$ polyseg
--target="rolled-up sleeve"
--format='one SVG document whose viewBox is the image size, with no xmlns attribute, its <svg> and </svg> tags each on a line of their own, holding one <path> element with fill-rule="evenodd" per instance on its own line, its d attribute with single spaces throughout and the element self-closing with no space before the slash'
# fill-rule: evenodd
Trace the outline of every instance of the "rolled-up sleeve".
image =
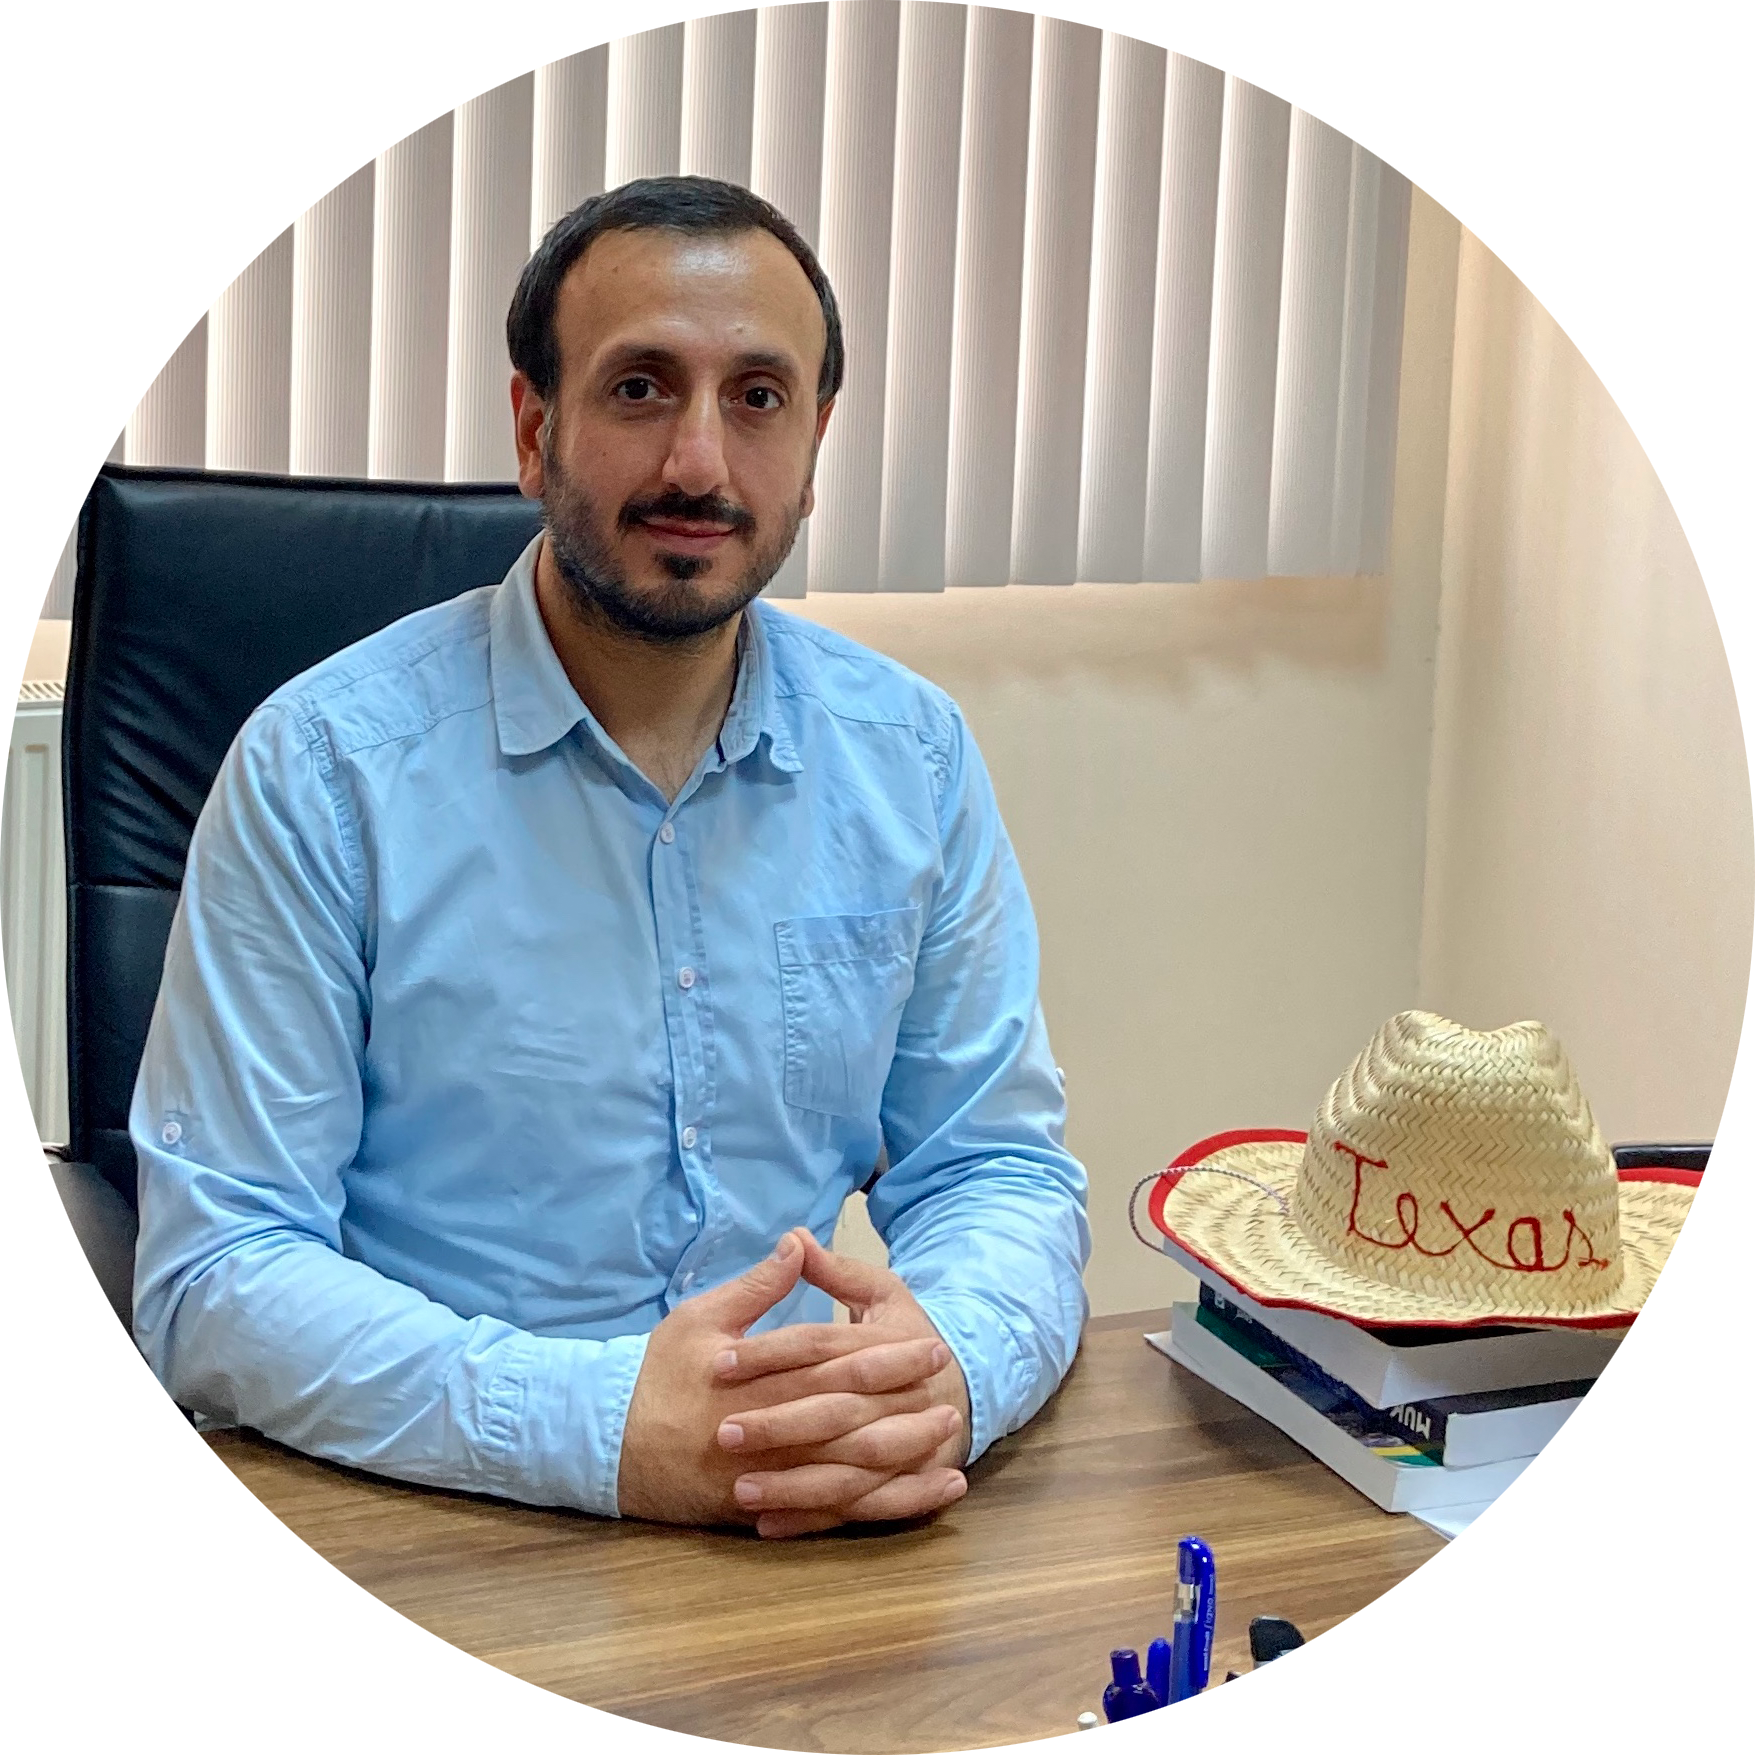
<svg viewBox="0 0 1755 1755">
<path fill-rule="evenodd" d="M 869 1196 L 870 1217 L 889 1248 L 892 1267 L 910 1287 L 959 1359 L 971 1400 L 971 1459 L 1033 1416 L 1056 1388 L 1074 1358 L 1088 1307 L 1082 1276 L 1089 1253 L 1085 1171 L 1064 1145 L 1064 1098 L 1038 999 L 1038 936 L 1031 905 L 981 757 L 959 714 L 947 707 L 943 741 L 933 752 L 940 787 L 939 824 L 944 874 L 926 927 L 884 1097 L 883 1124 L 889 1166 Z"/>
<path fill-rule="evenodd" d="M 363 1113 L 362 1073 L 370 1014 L 370 902 L 361 849 L 325 742 L 281 702 L 255 714 L 230 752 L 196 830 L 130 1118 L 140 1173 L 140 1229 L 135 1282 L 135 1336 L 160 1381 L 185 1408 L 250 1426 L 300 1449 L 402 1479 L 614 1514 L 623 1422 L 646 1347 L 644 1335 L 600 1341 L 538 1337 L 489 1316 L 466 1317 L 342 1253 L 343 1176 L 359 1147 Z"/>
</svg>

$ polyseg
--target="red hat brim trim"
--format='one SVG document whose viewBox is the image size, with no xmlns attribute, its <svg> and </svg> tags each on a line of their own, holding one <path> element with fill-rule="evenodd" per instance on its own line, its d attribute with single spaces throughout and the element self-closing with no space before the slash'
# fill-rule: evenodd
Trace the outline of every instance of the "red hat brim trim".
<svg viewBox="0 0 1755 1755">
<path fill-rule="evenodd" d="M 1178 1248 L 1229 1284 L 1229 1279 L 1215 1263 L 1168 1226 L 1164 1204 L 1185 1170 L 1200 1164 L 1214 1154 L 1241 1145 L 1261 1143 L 1305 1143 L 1307 1131 L 1282 1129 L 1235 1129 L 1204 1138 L 1177 1155 L 1155 1181 L 1147 1201 L 1147 1213 L 1155 1229 Z M 1502 1317 L 1482 1318 L 1460 1323 L 1453 1320 L 1409 1318 L 1390 1323 L 1364 1321 L 1327 1310 L 1304 1299 L 1274 1297 L 1253 1289 L 1244 1294 L 1257 1304 L 1269 1307 L 1310 1310 L 1369 1328 L 1552 1326 L 1584 1328 L 1613 1328 L 1630 1326 L 1632 1315 L 1514 1321 Z M 1617 1171 L 1620 1183 L 1659 1183 L 1698 1188 L 1703 1172 L 1678 1168 L 1652 1167 Z"/>
</svg>

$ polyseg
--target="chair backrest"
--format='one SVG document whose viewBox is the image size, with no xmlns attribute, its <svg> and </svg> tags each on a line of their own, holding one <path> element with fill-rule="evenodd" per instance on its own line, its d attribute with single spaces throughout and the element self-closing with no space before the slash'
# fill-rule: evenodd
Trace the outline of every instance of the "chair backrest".
<svg viewBox="0 0 1755 1755">
<path fill-rule="evenodd" d="M 194 825 L 222 760 L 242 722 L 280 683 L 401 616 L 501 578 L 540 525 L 540 509 L 511 486 L 380 483 L 105 466 L 82 510 L 64 728 L 64 814 L 67 856 L 70 1157 L 94 1164 L 132 1204 L 136 1177 L 127 1116 Z"/>
</svg>

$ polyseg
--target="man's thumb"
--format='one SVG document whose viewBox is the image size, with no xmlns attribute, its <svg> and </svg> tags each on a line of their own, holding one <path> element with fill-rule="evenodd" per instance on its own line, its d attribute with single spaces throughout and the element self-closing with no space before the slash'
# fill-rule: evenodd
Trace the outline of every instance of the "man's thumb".
<svg viewBox="0 0 1755 1755">
<path fill-rule="evenodd" d="M 774 1252 L 743 1274 L 694 1300 L 697 1310 L 730 1333 L 739 1335 L 788 1295 L 798 1285 L 806 1255 L 797 1231 L 790 1231 L 781 1237 Z"/>
<path fill-rule="evenodd" d="M 894 1278 L 888 1271 L 822 1247 L 813 1236 L 807 1240 L 802 1274 L 806 1280 L 852 1310 L 861 1311 L 880 1301 L 894 1287 Z"/>
</svg>

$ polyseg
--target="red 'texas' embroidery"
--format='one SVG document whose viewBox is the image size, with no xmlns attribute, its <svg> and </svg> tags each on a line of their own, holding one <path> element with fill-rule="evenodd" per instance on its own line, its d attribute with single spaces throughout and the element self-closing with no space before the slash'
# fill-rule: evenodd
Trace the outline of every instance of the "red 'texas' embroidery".
<svg viewBox="0 0 1755 1755">
<path fill-rule="evenodd" d="M 1421 1215 L 1419 1201 L 1412 1191 L 1404 1190 L 1395 1196 L 1394 1214 L 1402 1235 L 1395 1238 L 1377 1237 L 1360 1228 L 1358 1217 L 1366 1167 L 1388 1171 L 1388 1161 L 1373 1159 L 1337 1140 L 1331 1148 L 1353 1159 L 1353 1195 L 1348 1218 L 1348 1233 L 1371 1245 L 1391 1250 L 1411 1248 L 1424 1257 L 1439 1259 L 1465 1245 L 1481 1259 L 1502 1270 L 1523 1273 L 1551 1273 L 1569 1264 L 1602 1270 L 1610 1263 L 1594 1254 L 1594 1243 L 1569 1208 L 1561 1211 L 1567 1225 L 1564 1246 L 1556 1260 L 1545 1256 L 1542 1221 L 1534 1215 L 1520 1215 L 1506 1225 L 1503 1260 L 1476 1241 L 1477 1234 L 1496 1217 L 1496 1209 L 1488 1206 L 1472 1224 L 1464 1224 L 1447 1201 L 1439 1202 L 1439 1210 L 1458 1234 L 1444 1248 L 1428 1247 L 1419 1237 Z M 1574 1263 L 1572 1254 L 1575 1241 L 1582 1245 L 1582 1253 Z"/>
</svg>

